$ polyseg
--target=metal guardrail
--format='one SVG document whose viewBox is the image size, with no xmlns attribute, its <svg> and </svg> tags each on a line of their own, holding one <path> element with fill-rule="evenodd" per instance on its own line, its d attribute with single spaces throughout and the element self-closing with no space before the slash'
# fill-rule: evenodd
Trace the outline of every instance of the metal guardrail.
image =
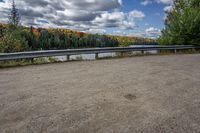
<svg viewBox="0 0 200 133">
<path fill-rule="evenodd" d="M 26 52 L 10 53 L 4 53 L 0 54 L 0 61 L 12 60 L 23 59 L 31 59 L 43 57 L 61 56 L 67 56 L 68 58 L 68 60 L 71 55 L 89 54 L 96 54 L 96 59 L 98 56 L 98 54 L 102 53 L 106 53 L 123 52 L 140 51 L 143 53 L 145 52 L 143 51 L 162 50 L 174 50 L 175 54 L 176 52 L 176 50 L 180 50 L 195 49 L 200 49 L 200 46 L 182 45 L 184 46 L 157 46 L 153 47 L 149 46 L 141 47 L 122 47 L 104 48 L 98 48 L 80 49 L 75 49 L 59 50 L 55 50 L 37 51 Z"/>
</svg>

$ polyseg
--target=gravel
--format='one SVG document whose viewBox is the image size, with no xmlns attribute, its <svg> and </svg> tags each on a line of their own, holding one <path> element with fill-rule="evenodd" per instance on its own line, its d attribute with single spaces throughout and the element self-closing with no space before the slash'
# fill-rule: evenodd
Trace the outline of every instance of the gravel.
<svg viewBox="0 0 200 133">
<path fill-rule="evenodd" d="M 129 58 L 89 61 L 72 62 L 52 64 L 0 69 L 0 133 L 129 133 L 140 132 L 144 133 L 157 132 L 168 133 L 173 132 L 188 133 L 192 132 L 196 133 L 200 132 L 200 54 L 194 54 L 192 55 L 178 55 L 156 56 L 135 57 Z"/>
</svg>

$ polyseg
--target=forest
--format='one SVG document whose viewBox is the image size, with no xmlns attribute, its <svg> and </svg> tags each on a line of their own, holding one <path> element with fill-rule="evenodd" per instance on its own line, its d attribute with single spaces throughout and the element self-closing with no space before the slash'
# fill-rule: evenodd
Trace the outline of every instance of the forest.
<svg viewBox="0 0 200 133">
<path fill-rule="evenodd" d="M 156 40 L 145 38 L 134 37 L 118 36 L 94 34 L 85 33 L 71 30 L 67 29 L 58 29 L 48 28 L 50 29 L 32 27 L 34 26 L 27 27 L 20 25 L 20 15 L 15 3 L 15 0 L 11 5 L 11 9 L 9 17 L 9 21 L 8 24 L 0 24 L 0 53 L 6 53 L 26 51 L 41 50 L 45 50 L 66 49 L 70 49 L 83 48 L 106 47 L 117 47 L 121 46 L 121 47 L 133 45 L 138 44 L 138 45 L 143 44 L 156 44 Z"/>
<path fill-rule="evenodd" d="M 156 44 L 155 40 L 151 39 L 132 37 L 113 36 L 109 35 L 90 34 L 66 29 L 49 29 L 39 28 L 27 27 L 1 24 L 0 27 L 0 39 L 1 37 L 0 46 L 0 52 L 4 53 L 17 52 L 25 51 L 38 50 L 45 50 L 66 49 L 84 48 L 105 47 L 112 47 L 127 46 L 137 44 Z"/>
</svg>

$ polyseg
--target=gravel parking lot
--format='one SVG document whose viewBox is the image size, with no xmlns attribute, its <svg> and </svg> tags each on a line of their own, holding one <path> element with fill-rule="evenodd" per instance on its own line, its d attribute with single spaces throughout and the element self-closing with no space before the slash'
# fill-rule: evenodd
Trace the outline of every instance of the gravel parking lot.
<svg viewBox="0 0 200 133">
<path fill-rule="evenodd" d="M 135 133 L 155 133 L 159 132 L 164 133 L 200 133 L 200 54 L 193 55 L 178 55 L 156 56 L 150 56 L 114 59 L 104 60 L 71 62 L 21 67 L 0 69 L 0 133 Z"/>
</svg>

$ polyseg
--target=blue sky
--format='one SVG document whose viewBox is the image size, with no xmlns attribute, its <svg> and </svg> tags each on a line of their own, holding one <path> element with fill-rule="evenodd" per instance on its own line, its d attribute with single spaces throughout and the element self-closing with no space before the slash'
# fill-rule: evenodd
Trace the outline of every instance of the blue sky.
<svg viewBox="0 0 200 133">
<path fill-rule="evenodd" d="M 142 5 L 141 2 L 142 1 L 136 0 L 124 0 L 123 5 L 124 3 L 123 10 L 123 11 L 128 12 L 132 11 L 133 10 L 137 10 L 142 11 L 145 15 L 146 16 L 143 20 L 139 22 L 139 26 L 143 27 L 144 25 L 148 23 L 150 25 L 155 27 L 162 28 L 163 26 L 164 10 L 163 10 L 165 6 L 166 5 L 155 3 L 154 3 L 146 5 Z"/>
<path fill-rule="evenodd" d="M 15 0 L 21 16 L 21 24 L 27 26 L 31 25 L 36 27 L 55 28 L 65 28 L 72 29 L 85 32 L 105 34 L 121 35 L 134 36 L 138 36 L 154 38 L 159 36 L 161 31 L 164 27 L 164 23 L 165 11 L 170 9 L 172 5 L 173 0 L 80 0 L 55 0 L 51 1 L 47 0 Z M 8 22 L 7 18 L 9 13 L 10 3 L 11 0 L 0 0 L 0 23 L 6 23 Z"/>
<path fill-rule="evenodd" d="M 144 32 L 146 30 L 151 28 L 152 30 L 158 29 L 160 30 L 164 28 L 164 21 L 165 13 L 164 8 L 170 6 L 171 4 L 163 2 L 159 2 L 153 1 L 145 5 L 141 3 L 144 1 L 138 0 L 123 0 L 123 2 L 122 11 L 127 12 L 129 12 L 133 10 L 137 10 L 142 12 L 146 15 L 145 16 L 142 20 L 138 20 L 137 23 L 138 27 L 133 30 L 127 32 L 129 32 L 129 33 L 133 32 L 137 34 L 137 33 Z M 156 34 L 155 36 L 157 36 Z"/>
<path fill-rule="evenodd" d="M 142 12 L 146 15 L 145 16 L 143 19 L 136 21 L 137 27 L 133 30 L 119 30 L 129 34 L 133 33 L 133 35 L 139 33 L 140 36 L 140 33 L 144 33 L 145 31 L 146 30 L 151 28 L 153 30 L 160 30 L 164 28 L 164 19 L 165 15 L 164 8 L 171 4 L 153 2 L 146 5 L 143 5 L 141 0 L 123 0 L 123 5 L 121 9 L 122 11 L 127 13 L 132 11 L 133 10 L 137 10 Z M 159 33 L 155 34 L 157 35 L 151 35 L 154 37 L 159 35 Z M 109 28 L 108 31 L 110 31 Z M 115 30 L 113 29 L 112 29 L 110 30 Z M 157 31 L 155 32 L 160 32 L 158 31 Z"/>
</svg>

